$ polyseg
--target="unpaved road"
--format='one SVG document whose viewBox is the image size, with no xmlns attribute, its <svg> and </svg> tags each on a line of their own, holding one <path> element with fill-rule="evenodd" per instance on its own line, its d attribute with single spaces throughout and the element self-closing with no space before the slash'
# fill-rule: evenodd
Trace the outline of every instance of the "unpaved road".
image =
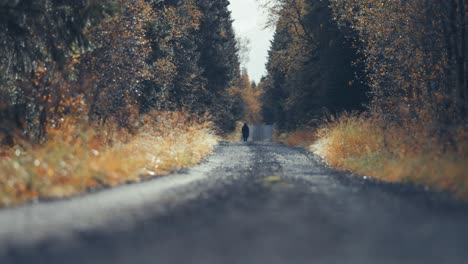
<svg viewBox="0 0 468 264">
<path fill-rule="evenodd" d="M 327 169 L 311 155 L 301 150 L 273 143 L 222 143 L 204 163 L 190 170 L 172 176 L 104 191 L 64 201 L 44 202 L 12 209 L 0 210 L 0 263 L 97 264 L 150 263 L 248 264 L 305 263 L 326 264 L 330 263 L 375 264 L 398 263 L 452 263 L 457 264 L 468 263 L 468 206 L 450 199 L 447 195 L 427 192 L 422 189 L 409 186 L 373 182 Z"/>
</svg>

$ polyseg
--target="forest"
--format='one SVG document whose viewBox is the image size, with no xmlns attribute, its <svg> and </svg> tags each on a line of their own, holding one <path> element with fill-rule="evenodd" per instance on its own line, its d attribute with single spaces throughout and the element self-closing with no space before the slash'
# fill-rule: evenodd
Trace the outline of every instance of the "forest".
<svg viewBox="0 0 468 264">
<path fill-rule="evenodd" d="M 196 164 L 212 151 L 219 140 L 237 129 L 239 122 L 275 124 L 278 139 L 292 145 L 304 146 L 323 158 L 329 165 L 391 182 L 400 181 L 416 183 L 468 196 L 466 171 L 468 144 L 468 77 L 467 40 L 468 0 L 429 1 L 425 0 L 258 0 L 269 14 L 269 26 L 275 29 L 264 76 L 259 83 L 252 82 L 242 64 L 247 49 L 234 31 L 228 0 L 60 0 L 0 0 L 0 160 L 0 206 L 8 206 L 41 198 L 68 196 L 99 188 L 141 180 L 149 176 L 165 175 L 175 170 Z"/>
<path fill-rule="evenodd" d="M 324 158 L 330 165 L 388 181 L 403 181 L 426 185 L 439 189 L 449 190 L 462 195 L 468 194 L 466 171 L 468 143 L 467 123 L 468 99 L 468 75 L 467 40 L 468 0 L 428 1 L 423 0 L 403 1 L 369 0 L 278 0 L 272 1 L 264 0 L 263 4 L 270 14 L 270 22 L 276 29 L 269 56 L 266 76 L 263 81 L 263 119 L 269 123 L 275 123 L 283 135 L 282 140 L 294 145 L 305 145 Z"/>
<path fill-rule="evenodd" d="M 244 107 L 241 94 L 234 92 L 233 87 L 239 83 L 241 78 L 239 46 L 233 29 L 227 0 L 144 0 L 128 1 L 124 0 L 84 1 L 25 0 L 15 1 L 0 1 L 0 140 L 1 147 L 0 176 L 0 205 L 9 205 L 39 197 L 60 197 L 99 187 L 140 180 L 141 175 L 158 175 L 168 173 L 175 168 L 193 165 L 212 150 L 220 135 L 234 131 L 237 121 L 243 117 Z"/>
<path fill-rule="evenodd" d="M 137 1 L 25 1 L 7 1 L 2 6 L 1 39 L 5 48 L 1 51 L 2 119 L 2 129 L 6 141 L 10 141 L 16 128 L 35 140 L 42 140 L 49 125 L 58 124 L 64 115 L 86 115 L 92 122 L 99 123 L 114 122 L 120 126 L 129 128 L 135 119 L 140 115 L 153 110 L 165 110 L 184 109 L 190 112 L 215 114 L 213 118 L 223 131 L 233 130 L 230 123 L 240 117 L 236 108 L 236 98 L 228 95 L 227 91 L 231 84 L 240 74 L 235 38 L 227 9 L 228 1 Z M 73 107 L 79 105 L 86 107 Z"/>
</svg>

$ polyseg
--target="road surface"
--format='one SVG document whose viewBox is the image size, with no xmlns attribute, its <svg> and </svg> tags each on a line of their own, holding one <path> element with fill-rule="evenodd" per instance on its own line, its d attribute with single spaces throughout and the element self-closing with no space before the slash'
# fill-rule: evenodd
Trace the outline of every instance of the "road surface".
<svg viewBox="0 0 468 264">
<path fill-rule="evenodd" d="M 452 200 L 448 195 L 428 192 L 421 188 L 397 184 L 383 184 L 328 169 L 313 156 L 300 149 L 287 147 L 276 143 L 221 143 L 210 157 L 199 166 L 167 177 L 102 191 L 67 200 L 43 202 L 0 211 L 0 264 L 17 263 L 78 264 L 163 263 L 237 264 L 315 263 L 319 264 L 344 263 L 353 264 L 420 263 L 455 264 L 468 263 L 468 210 L 466 204 Z"/>
</svg>

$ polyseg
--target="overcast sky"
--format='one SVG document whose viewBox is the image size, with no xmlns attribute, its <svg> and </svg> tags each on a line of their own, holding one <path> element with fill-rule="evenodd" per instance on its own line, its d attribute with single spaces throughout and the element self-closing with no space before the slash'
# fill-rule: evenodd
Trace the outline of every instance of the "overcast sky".
<svg viewBox="0 0 468 264">
<path fill-rule="evenodd" d="M 255 0 L 230 0 L 231 5 L 229 7 L 232 12 L 232 17 L 234 20 L 234 28 L 238 35 L 250 39 L 250 59 L 247 65 L 246 65 L 251 79 L 258 82 L 263 75 L 265 75 L 265 65 L 267 58 L 267 54 L 273 34 L 273 29 L 264 30 L 263 28 L 265 24 L 266 16 L 259 7 Z"/>
</svg>

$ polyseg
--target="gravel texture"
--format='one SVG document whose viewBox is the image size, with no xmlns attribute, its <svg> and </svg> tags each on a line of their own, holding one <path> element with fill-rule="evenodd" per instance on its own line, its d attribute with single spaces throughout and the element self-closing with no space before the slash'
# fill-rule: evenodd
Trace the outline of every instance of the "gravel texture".
<svg viewBox="0 0 468 264">
<path fill-rule="evenodd" d="M 457 264 L 468 263 L 468 205 L 453 199 L 447 194 L 430 192 L 423 188 L 400 184 L 384 184 L 327 168 L 315 157 L 300 149 L 273 143 L 221 143 L 204 163 L 194 168 L 166 177 L 98 192 L 67 200 L 44 202 L 8 209 L 0 210 L 0 264 L 16 263 L 79 264 L 162 263 L 237 264 L 315 263 L 319 264 L 344 263 L 358 264 L 417 263 Z"/>
</svg>

